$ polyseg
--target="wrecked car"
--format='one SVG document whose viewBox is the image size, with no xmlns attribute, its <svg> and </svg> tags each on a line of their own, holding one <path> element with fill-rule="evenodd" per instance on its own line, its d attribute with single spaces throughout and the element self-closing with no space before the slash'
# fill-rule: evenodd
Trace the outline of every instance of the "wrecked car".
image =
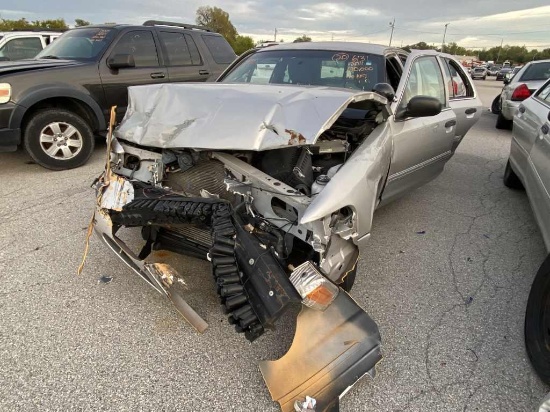
<svg viewBox="0 0 550 412">
<path fill-rule="evenodd" d="M 349 294 L 355 279 L 361 249 L 367 247 L 375 208 L 438 176 L 460 140 L 479 117 L 481 104 L 460 65 L 448 56 L 426 51 L 411 53 L 403 66 L 397 53 L 373 54 L 329 49 L 306 53 L 298 47 L 283 49 L 276 46 L 243 57 L 224 75 L 232 81 L 213 84 L 171 84 L 130 87 L 128 112 L 108 142 L 109 154 L 105 170 L 95 183 L 97 203 L 93 224 L 102 241 L 145 281 L 172 301 L 183 317 L 201 333 L 208 325 L 186 302 L 175 286 L 179 275 L 175 268 L 147 259 L 153 250 L 166 250 L 210 260 L 214 280 L 209 287 L 216 288 L 230 324 L 252 342 L 271 328 L 289 305 L 302 303 L 292 347 L 280 360 L 260 362 L 260 369 L 273 398 L 284 411 L 300 410 L 313 403 L 318 411 L 337 410 L 339 399 L 364 375 L 374 376 L 375 366 L 382 358 L 380 336 L 377 325 Z M 331 62 L 326 72 L 334 78 L 332 87 L 315 84 L 282 84 L 270 80 L 282 63 L 281 73 L 287 73 L 288 64 L 298 66 L 303 82 L 310 69 L 321 75 L 323 62 Z M 266 63 L 256 54 L 271 53 L 272 74 L 258 76 L 265 84 L 237 81 L 241 68 L 266 70 Z M 464 78 L 469 95 L 452 104 L 452 80 L 446 65 L 451 63 Z M 141 251 L 132 251 L 118 233 L 130 227 L 139 227 L 144 241 Z M 386 59 L 393 59 L 391 65 L 397 78 L 396 89 L 386 82 Z M 351 79 L 360 74 L 353 88 L 337 87 L 336 78 Z M 366 87 L 365 72 L 377 83 Z"/>
</svg>

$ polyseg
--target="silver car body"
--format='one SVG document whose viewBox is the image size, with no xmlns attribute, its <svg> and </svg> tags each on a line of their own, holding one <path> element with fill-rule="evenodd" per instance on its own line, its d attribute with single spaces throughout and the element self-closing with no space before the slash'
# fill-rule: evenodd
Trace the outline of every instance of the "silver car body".
<svg viewBox="0 0 550 412">
<path fill-rule="evenodd" d="M 478 66 L 478 67 L 473 68 L 470 74 L 472 79 L 476 79 L 480 78 L 485 79 L 488 74 L 487 68 L 482 66 Z"/>
<path fill-rule="evenodd" d="M 349 43 L 314 43 L 274 46 L 253 52 L 261 54 L 277 50 L 329 50 L 352 60 L 353 53 L 369 52 L 381 55 L 400 72 L 393 100 L 371 91 L 302 85 L 258 84 L 177 84 L 129 87 L 129 109 L 117 131 L 106 170 L 97 183 L 96 233 L 129 267 L 175 304 L 181 314 L 201 332 L 207 326 L 171 288 L 176 271 L 144 262 L 143 251 L 138 255 L 132 252 L 116 234 L 123 226 L 142 226 L 146 234 L 149 227 L 160 226 L 158 237 L 148 237 L 149 247 L 175 237 L 163 231 L 175 231 L 189 208 L 177 205 L 193 205 L 211 211 L 233 199 L 233 222 L 218 223 L 212 218 L 212 246 L 208 255 L 216 274 L 219 253 L 241 271 L 241 280 L 235 275 L 236 288 L 247 291 L 248 301 L 258 317 L 252 325 L 269 327 L 276 318 L 262 315 L 270 307 L 285 308 L 299 289 L 290 280 L 300 278 L 304 265 L 341 286 L 355 269 L 361 250 L 367 247 L 375 208 L 437 177 L 466 133 L 481 116 L 481 102 L 470 79 L 453 57 L 430 51 L 414 51 L 405 58 L 405 52 L 378 46 Z M 375 323 L 342 289 L 324 313 L 305 307 L 299 316 L 295 339 L 287 355 L 274 362 L 262 362 L 261 371 L 273 397 L 285 412 L 295 410 L 294 402 L 307 396 L 315 397 L 321 410 L 331 407 L 364 374 L 374 375 L 374 367 L 381 358 L 379 333 Z M 320 161 L 331 157 L 339 162 L 331 166 L 324 184 L 305 188 L 274 176 L 277 168 L 293 155 L 295 149 L 306 159 L 307 170 L 294 160 L 288 171 L 297 177 L 322 168 Z M 279 239 L 293 237 L 293 243 L 312 252 L 308 261 L 277 263 L 290 256 L 285 247 L 277 252 L 275 241 L 248 241 L 268 232 L 282 233 Z M 431 97 L 439 107 L 423 117 L 406 115 L 411 97 Z M 359 118 L 361 140 L 351 138 L 355 126 L 343 127 L 340 121 L 352 110 L 365 111 Z M 235 312 L 231 314 L 239 332 L 252 334 L 252 330 Z M 227 230 L 235 236 L 217 244 L 219 230 Z M 247 58 L 245 54 L 229 67 L 227 74 Z M 275 156 L 268 169 L 262 162 L 265 156 Z M 227 307 L 232 297 L 224 298 L 223 286 L 217 288 Z M 258 269 L 265 262 L 266 272 Z"/>
<path fill-rule="evenodd" d="M 514 117 L 521 102 L 512 100 L 512 95 L 515 89 L 522 84 L 525 84 L 532 93 L 539 89 L 550 76 L 550 60 L 541 60 L 527 63 L 511 78 L 509 83 L 504 86 L 501 92 L 500 103 L 502 116 L 508 120 L 512 120 Z M 530 75 L 537 71 L 535 79 Z"/>
<path fill-rule="evenodd" d="M 510 164 L 513 170 L 520 179 L 525 188 L 548 251 L 550 252 L 550 79 L 532 96 L 520 104 L 519 109 L 514 117 L 513 136 L 511 143 Z"/>
</svg>

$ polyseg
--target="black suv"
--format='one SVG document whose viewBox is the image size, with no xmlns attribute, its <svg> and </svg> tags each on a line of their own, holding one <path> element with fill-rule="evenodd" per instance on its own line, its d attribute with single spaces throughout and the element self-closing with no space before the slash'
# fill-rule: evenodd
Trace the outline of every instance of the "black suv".
<svg viewBox="0 0 550 412">
<path fill-rule="evenodd" d="M 94 147 L 94 135 L 104 134 L 107 128 L 110 106 L 117 105 L 117 120 L 121 120 L 127 108 L 127 86 L 169 82 L 201 82 L 215 79 L 236 56 L 229 44 L 222 36 L 204 27 L 166 22 L 148 21 L 141 26 L 123 25 L 87 26 L 70 30 L 38 54 L 33 60 L 0 63 L 0 152 L 15 151 L 21 142 L 35 162 L 47 168 L 58 170 L 74 168 L 82 165 L 89 159 Z"/>
</svg>

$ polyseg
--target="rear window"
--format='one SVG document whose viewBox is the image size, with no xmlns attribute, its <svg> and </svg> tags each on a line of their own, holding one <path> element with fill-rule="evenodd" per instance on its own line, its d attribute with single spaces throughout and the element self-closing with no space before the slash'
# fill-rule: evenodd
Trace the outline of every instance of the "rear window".
<svg viewBox="0 0 550 412">
<path fill-rule="evenodd" d="M 229 64 L 236 58 L 236 54 L 226 40 L 222 36 L 208 35 L 202 35 L 202 38 L 213 57 L 214 61 L 219 64 Z"/>
<path fill-rule="evenodd" d="M 356 89 L 361 90 L 371 90 L 375 84 L 385 81 L 385 58 L 381 55 L 336 51 L 314 50 L 273 50 L 254 53 L 245 58 L 226 75 L 222 82 L 265 84 L 284 84 L 313 85 Z"/>
<path fill-rule="evenodd" d="M 547 80 L 550 76 L 550 62 L 543 62 L 539 63 L 534 63 L 527 67 L 522 76 L 521 81 Z"/>
</svg>

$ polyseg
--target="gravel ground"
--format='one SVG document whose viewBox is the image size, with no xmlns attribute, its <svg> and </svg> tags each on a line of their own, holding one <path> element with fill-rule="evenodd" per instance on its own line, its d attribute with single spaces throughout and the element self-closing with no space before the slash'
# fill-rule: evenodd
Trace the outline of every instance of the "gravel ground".
<svg viewBox="0 0 550 412">
<path fill-rule="evenodd" d="M 81 277 L 74 275 L 83 251 L 85 233 L 93 208 L 93 194 L 89 185 L 102 168 L 104 145 L 99 145 L 89 165 L 72 171 L 50 172 L 28 162 L 25 153 L 0 154 L 2 181 L 0 195 L 0 411 L 94 410 L 276 411 L 257 367 L 257 360 L 281 357 L 291 343 L 294 324 L 289 314 L 277 330 L 250 344 L 229 326 L 219 308 L 207 262 L 177 258 L 188 283 L 187 300 L 211 325 L 202 337 L 195 333 L 177 314 L 169 302 L 153 291 L 93 237 L 86 269 Z M 362 379 L 342 400 L 341 411 L 532 411 L 547 389 L 536 377 L 529 364 L 523 344 L 523 317 L 530 284 L 546 253 L 525 194 L 504 188 L 502 178 L 512 133 L 494 129 L 495 116 L 486 110 L 477 125 L 470 131 L 440 178 L 376 212 L 369 251 L 362 258 L 353 295 L 380 326 L 386 358 L 378 365 L 376 379 Z M 475 83 L 487 108 L 502 84 L 489 80 Z M 102 274 L 114 277 L 110 284 L 97 282 Z"/>
</svg>

